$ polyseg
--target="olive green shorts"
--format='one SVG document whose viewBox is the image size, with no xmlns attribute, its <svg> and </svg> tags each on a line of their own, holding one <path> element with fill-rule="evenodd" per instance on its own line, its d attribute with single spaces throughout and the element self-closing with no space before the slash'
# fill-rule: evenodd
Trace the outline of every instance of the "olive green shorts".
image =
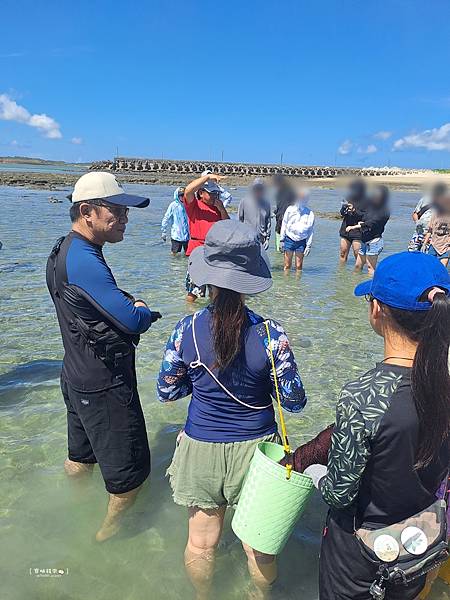
<svg viewBox="0 0 450 600">
<path fill-rule="evenodd" d="M 206 442 L 193 439 L 183 434 L 174 454 L 171 464 L 167 471 L 175 503 L 185 506 L 212 509 L 224 506 L 236 507 L 245 476 L 258 443 L 264 441 L 279 442 L 279 436 L 277 432 L 260 438 L 238 442 Z"/>
</svg>

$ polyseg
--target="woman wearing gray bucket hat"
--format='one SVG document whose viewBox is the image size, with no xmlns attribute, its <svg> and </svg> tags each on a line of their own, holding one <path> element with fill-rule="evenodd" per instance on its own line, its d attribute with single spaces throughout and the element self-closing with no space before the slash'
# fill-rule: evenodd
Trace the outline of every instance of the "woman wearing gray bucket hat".
<svg viewBox="0 0 450 600">
<path fill-rule="evenodd" d="M 211 303 L 207 308 L 184 318 L 177 324 L 167 344 L 158 381 L 158 396 L 161 401 L 169 402 L 192 394 L 185 430 L 179 437 L 174 456 L 168 472 L 175 502 L 189 508 L 189 536 L 185 554 L 186 569 L 200 600 L 208 598 L 213 572 L 215 549 L 220 539 L 226 507 L 237 505 L 244 478 L 257 444 L 263 440 L 276 441 L 278 437 L 272 399 L 275 395 L 275 381 L 271 367 L 271 358 L 273 354 L 283 409 L 299 413 L 306 404 L 306 396 L 288 339 L 281 325 L 271 319 L 266 321 L 245 306 L 245 294 L 255 294 L 269 289 L 272 284 L 269 262 L 253 228 L 237 221 L 226 220 L 214 224 L 206 236 L 205 244 L 193 251 L 189 261 L 189 272 L 198 285 L 208 285 Z M 259 598 L 264 598 L 276 576 L 275 558 L 244 546 L 252 579 Z"/>
</svg>

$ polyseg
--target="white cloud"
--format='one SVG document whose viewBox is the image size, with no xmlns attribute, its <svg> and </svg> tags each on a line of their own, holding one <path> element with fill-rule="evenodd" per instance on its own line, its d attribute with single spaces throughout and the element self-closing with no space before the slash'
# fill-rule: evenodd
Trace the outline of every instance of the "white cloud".
<svg viewBox="0 0 450 600">
<path fill-rule="evenodd" d="M 81 145 L 83 143 L 83 139 L 80 137 L 74 137 L 71 139 L 71 143 L 77 145 Z"/>
<path fill-rule="evenodd" d="M 338 149 L 338 153 L 342 155 L 346 155 L 350 153 L 353 147 L 353 144 L 351 140 L 347 139 L 340 145 Z"/>
<path fill-rule="evenodd" d="M 370 144 L 366 147 L 358 147 L 358 148 L 357 152 L 360 154 L 372 154 L 377 152 L 379 150 L 378 149 L 374 144 Z"/>
<path fill-rule="evenodd" d="M 25 108 L 19 105 L 6 94 L 0 94 L 0 120 L 13 121 L 24 124 L 37 129 L 46 137 L 52 139 L 59 139 L 63 137 L 60 130 L 60 125 L 52 118 L 44 114 L 32 114 Z"/>
<path fill-rule="evenodd" d="M 388 131 L 380 131 L 376 133 L 372 136 L 376 139 L 385 140 L 389 139 L 392 135 L 392 132 Z"/>
<path fill-rule="evenodd" d="M 395 141 L 393 148 L 396 150 L 402 150 L 408 148 L 424 148 L 427 150 L 443 150 L 450 151 L 450 123 L 446 123 L 440 127 L 426 130 L 421 132 L 408 135 Z"/>
</svg>

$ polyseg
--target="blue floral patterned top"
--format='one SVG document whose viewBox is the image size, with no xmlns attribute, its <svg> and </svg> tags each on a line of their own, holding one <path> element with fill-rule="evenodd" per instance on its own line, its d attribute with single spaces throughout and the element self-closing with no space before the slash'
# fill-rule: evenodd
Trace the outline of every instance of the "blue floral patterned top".
<svg viewBox="0 0 450 600">
<path fill-rule="evenodd" d="M 195 330 L 201 361 L 209 367 L 222 385 L 244 404 L 239 403 L 223 390 L 203 367 L 194 368 L 191 364 L 198 358 L 194 343 L 192 329 L 193 315 L 183 318 L 176 326 L 167 344 L 156 388 L 161 402 L 173 401 L 192 394 L 185 430 L 190 437 L 203 441 L 218 442 L 229 442 L 253 439 L 276 432 L 277 428 L 272 400 L 275 396 L 275 384 L 272 368 L 267 333 L 263 318 L 247 309 L 248 323 L 241 351 L 231 366 L 221 372 L 214 368 L 215 360 L 211 330 L 212 307 L 199 311 L 195 320 Z M 306 395 L 287 336 L 280 324 L 272 320 L 268 321 L 282 407 L 291 412 L 300 412 L 306 404 Z"/>
</svg>

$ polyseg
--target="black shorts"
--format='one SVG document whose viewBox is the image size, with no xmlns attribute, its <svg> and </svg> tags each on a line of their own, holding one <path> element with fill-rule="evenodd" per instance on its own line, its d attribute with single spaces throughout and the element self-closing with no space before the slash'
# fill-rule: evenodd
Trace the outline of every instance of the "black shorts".
<svg viewBox="0 0 450 600">
<path fill-rule="evenodd" d="M 175 254 L 181 252 L 182 248 L 186 254 L 189 241 L 180 241 L 173 239 L 171 239 L 171 252 Z"/>
<path fill-rule="evenodd" d="M 73 461 L 88 464 L 98 463 L 108 492 L 115 494 L 126 493 L 136 488 L 146 480 L 150 472 L 150 453 L 144 417 L 136 386 L 133 390 L 126 383 L 103 391 L 81 392 L 74 390 L 62 376 L 61 387 L 67 410 L 68 438 L 68 458 Z"/>
<path fill-rule="evenodd" d="M 359 544 L 353 532 L 342 527 L 329 514 L 323 538 L 320 555 L 319 576 L 319 600 L 373 600 L 369 590 L 372 583 L 376 578 L 377 566 L 367 560 L 363 555 L 360 549 Z M 422 576 L 408 586 L 400 585 L 391 585 L 386 588 L 385 600 L 414 600 L 424 588 L 426 576 Z"/>
<path fill-rule="evenodd" d="M 356 234 L 352 234 L 352 232 L 348 232 L 350 233 L 340 233 L 340 237 L 346 240 L 351 243 L 357 241 L 361 242 L 361 235 Z"/>
<path fill-rule="evenodd" d="M 361 241 L 361 238 L 362 234 L 361 229 L 352 230 L 348 232 L 346 232 L 346 226 L 345 221 L 341 226 L 339 233 L 340 237 L 344 239 L 345 239 L 351 243 L 355 241 Z"/>
</svg>

